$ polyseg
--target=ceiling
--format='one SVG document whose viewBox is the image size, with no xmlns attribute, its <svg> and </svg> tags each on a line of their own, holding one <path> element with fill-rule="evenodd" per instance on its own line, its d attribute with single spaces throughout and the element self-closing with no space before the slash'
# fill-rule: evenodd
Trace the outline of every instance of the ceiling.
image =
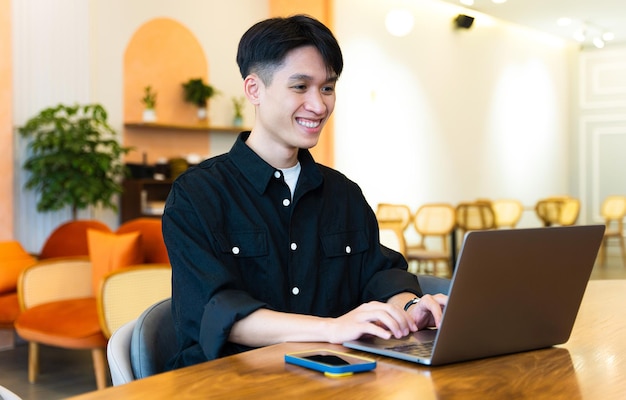
<svg viewBox="0 0 626 400">
<path fill-rule="evenodd" d="M 606 31 L 612 32 L 615 36 L 613 40 L 605 42 L 607 47 L 618 43 L 626 44 L 626 1 L 622 0 L 509 0 L 502 4 L 493 3 L 492 0 L 474 0 L 474 6 L 462 6 L 469 9 L 478 11 L 496 18 L 526 26 L 541 31 L 575 42 L 573 38 L 575 32 L 587 27 L 587 37 L 582 45 L 586 47 L 593 46 L 592 39 Z M 573 22 L 568 26 L 558 26 L 557 20 L 563 17 L 569 17 Z M 461 5 L 460 0 L 442 0 L 446 2 Z"/>
</svg>

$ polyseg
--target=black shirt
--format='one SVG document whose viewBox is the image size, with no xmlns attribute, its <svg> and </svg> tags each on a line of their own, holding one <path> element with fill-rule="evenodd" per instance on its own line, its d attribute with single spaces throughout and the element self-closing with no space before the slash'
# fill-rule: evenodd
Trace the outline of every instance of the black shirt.
<svg viewBox="0 0 626 400">
<path fill-rule="evenodd" d="M 169 367 L 176 368 L 194 364 L 244 350 L 242 346 L 226 342 L 233 323 L 262 307 L 278 311 L 337 318 L 367 301 L 384 301 L 402 291 L 421 295 L 416 276 L 406 271 L 406 262 L 401 255 L 380 245 L 376 218 L 357 185 L 335 170 L 315 163 L 308 150 L 299 150 L 301 172 L 293 198 L 280 170 L 274 168 L 264 161 L 244 143 L 250 132 L 243 132 L 228 153 L 211 158 L 188 170 L 175 180 L 166 204 L 163 220 L 163 233 L 173 270 L 172 307 L 180 350 Z"/>
</svg>

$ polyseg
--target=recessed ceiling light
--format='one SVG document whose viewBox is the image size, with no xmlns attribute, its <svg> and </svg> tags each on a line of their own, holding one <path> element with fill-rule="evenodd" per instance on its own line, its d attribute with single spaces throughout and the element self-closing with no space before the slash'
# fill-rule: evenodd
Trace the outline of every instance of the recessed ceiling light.
<svg viewBox="0 0 626 400">
<path fill-rule="evenodd" d="M 602 39 L 605 41 L 610 41 L 614 39 L 615 37 L 614 33 L 612 32 L 604 32 L 602 35 Z"/>
<path fill-rule="evenodd" d="M 583 29 L 579 29 L 581 30 L 577 30 L 573 35 L 573 38 L 577 41 L 582 43 L 583 42 L 586 40 L 586 31 Z"/>
<path fill-rule="evenodd" d="M 572 23 L 572 19 L 567 17 L 562 17 L 557 20 L 557 25 L 562 27 L 571 25 Z"/>
<path fill-rule="evenodd" d="M 600 37 L 597 37 L 593 39 L 593 42 L 594 46 L 600 49 L 604 47 L 605 43 L 604 42 Z"/>
<path fill-rule="evenodd" d="M 467 6 L 471 6 L 474 5 L 474 0 L 460 0 L 460 3 Z"/>
<path fill-rule="evenodd" d="M 394 36 L 400 37 L 405 36 L 409 34 L 413 28 L 414 24 L 414 19 L 413 15 L 409 10 L 405 9 L 393 9 L 388 12 L 385 20 L 385 24 L 388 31 Z"/>
</svg>

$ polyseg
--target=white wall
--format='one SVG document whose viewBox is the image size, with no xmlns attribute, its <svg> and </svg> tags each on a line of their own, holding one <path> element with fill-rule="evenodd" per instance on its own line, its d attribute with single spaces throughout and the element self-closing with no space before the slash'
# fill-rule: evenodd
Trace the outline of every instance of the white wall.
<svg viewBox="0 0 626 400">
<path fill-rule="evenodd" d="M 404 202 L 414 209 L 423 202 L 440 201 L 456 202 L 481 197 L 516 197 L 531 206 L 539 197 L 570 192 L 572 169 L 568 159 L 570 140 L 575 134 L 571 122 L 571 60 L 574 50 L 562 42 L 512 25 L 478 19 L 469 31 L 453 31 L 451 20 L 462 9 L 434 0 L 335 0 L 336 33 L 344 52 L 346 66 L 339 83 L 336 113 L 336 167 L 360 184 L 370 202 Z M 230 117 L 230 96 L 240 93 L 241 82 L 235 62 L 236 44 L 246 28 L 268 14 L 265 0 L 233 0 L 229 2 L 186 0 L 14 0 L 13 5 L 15 96 L 14 121 L 19 126 L 42 108 L 60 102 L 100 102 L 108 109 L 113 127 L 122 131 L 122 86 L 123 52 L 133 32 L 151 18 L 166 17 L 178 20 L 196 34 L 209 60 L 211 81 L 226 94 L 211 102 L 212 121 L 226 124 Z M 37 252 L 50 231 L 61 222 L 70 218 L 69 211 L 45 215 L 36 212 L 34 194 L 22 192 L 23 143 L 16 143 L 16 237 L 30 251 Z M 394 4 L 404 4 L 415 14 L 415 29 L 403 39 L 390 36 L 384 29 L 384 16 Z M 115 229 L 118 217 L 109 211 L 89 210 L 80 216 L 102 219 Z M 528 224 L 537 223 L 531 214 Z"/>
<path fill-rule="evenodd" d="M 414 209 L 424 202 L 443 201 L 454 203 L 477 198 L 517 198 L 528 206 L 533 206 L 537 199 L 551 195 L 568 193 L 570 118 L 570 72 L 573 47 L 560 40 L 477 14 L 449 4 L 431 0 L 387 1 L 339 0 L 336 6 L 336 32 L 345 53 L 345 69 L 338 85 L 338 103 L 336 109 L 336 166 L 360 184 L 372 205 L 381 202 L 400 202 L 408 204 Z M 398 4 L 414 13 L 415 27 L 408 36 L 397 38 L 387 33 L 384 24 L 385 14 Z M 453 29 L 452 20 L 459 12 L 477 16 L 470 30 Z"/>
</svg>

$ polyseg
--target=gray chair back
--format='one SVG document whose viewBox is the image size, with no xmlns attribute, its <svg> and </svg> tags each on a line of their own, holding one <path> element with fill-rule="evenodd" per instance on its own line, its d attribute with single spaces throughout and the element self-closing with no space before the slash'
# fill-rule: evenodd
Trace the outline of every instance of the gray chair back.
<svg viewBox="0 0 626 400">
<path fill-rule="evenodd" d="M 133 373 L 136 379 L 139 379 L 160 373 L 165 371 L 165 367 L 170 358 L 173 357 L 177 349 L 177 343 L 173 320 L 171 313 L 171 297 L 157 303 L 145 310 L 137 320 L 133 332 L 131 340 L 131 362 Z"/>
<path fill-rule="evenodd" d="M 435 294 L 442 293 L 448 296 L 450 287 L 451 280 L 446 278 L 437 277 L 432 275 L 418 275 L 418 281 L 422 290 L 423 294 Z"/>
</svg>

